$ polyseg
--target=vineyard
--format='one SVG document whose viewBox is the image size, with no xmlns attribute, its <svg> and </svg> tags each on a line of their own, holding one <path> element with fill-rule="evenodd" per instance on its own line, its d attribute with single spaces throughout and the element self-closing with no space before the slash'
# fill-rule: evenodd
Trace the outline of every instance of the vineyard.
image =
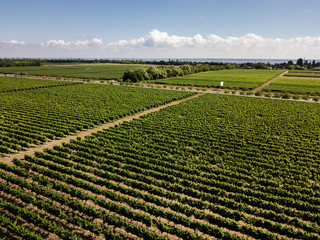
<svg viewBox="0 0 320 240">
<path fill-rule="evenodd" d="M 14 165 L 0 164 L 0 231 L 13 238 L 19 236 L 23 239 L 230 239 L 320 239 L 320 164 L 319 160 L 320 114 L 319 104 L 222 95 L 206 94 L 199 97 L 106 130 L 101 131 L 83 139 L 78 139 L 22 159 L 14 159 Z M 163 98 L 171 93 L 162 90 L 159 94 Z M 63 87 L 81 89 L 84 85 Z M 83 101 L 82 112 L 88 103 Z M 143 91 L 135 87 L 134 91 Z M 90 89 L 96 87 L 88 85 Z"/>
<path fill-rule="evenodd" d="M 223 87 L 227 88 L 236 89 L 251 90 L 259 86 L 263 83 L 275 77 L 283 72 L 283 70 L 261 70 L 233 69 L 231 70 L 224 70 L 216 71 L 194 74 L 186 76 L 179 77 L 168 79 L 150 81 L 152 82 L 161 84 L 182 85 L 190 86 L 207 87 L 220 87 L 220 82 L 223 81 L 224 83 Z"/>
<path fill-rule="evenodd" d="M 120 79 L 123 77 L 123 73 L 128 69 L 132 69 L 133 70 L 139 68 L 144 67 L 144 65 L 132 64 L 74 64 L 70 65 L 49 65 L 29 67 L 1 67 L 0 72 L 5 73 L 10 73 L 28 75 L 48 76 L 59 77 L 61 78 L 66 77 L 72 78 L 95 79 Z"/>
<path fill-rule="evenodd" d="M 320 95 L 320 79 L 308 78 L 297 78 L 292 77 L 288 78 L 278 78 L 265 88 L 262 90 L 267 91 L 271 91 L 288 92 L 296 94 L 305 94 L 316 95 Z"/>
<path fill-rule="evenodd" d="M 66 82 L 49 80 L 31 79 L 22 78 L 6 77 L 0 77 L 0 93 L 3 92 L 19 91 L 26 90 L 42 88 L 54 87 L 61 86 L 78 84 L 79 83 Z"/>
<path fill-rule="evenodd" d="M 320 71 L 316 71 L 302 70 L 298 71 L 300 70 L 291 70 L 291 72 L 290 70 L 288 74 L 287 72 L 284 76 L 288 76 L 303 77 L 314 77 L 312 78 L 318 77 L 319 79 L 320 75 Z"/>
<path fill-rule="evenodd" d="M 82 130 L 132 114 L 153 107 L 157 106 L 192 95 L 192 93 L 140 88 L 136 88 L 121 86 L 86 84 L 73 84 L 69 85 L 46 88 L 31 89 L 24 91 L 16 91 L 0 93 L 0 155 L 16 152 L 34 145 L 40 144 L 49 140 Z M 9 82 L 15 80 L 10 78 L 7 82 L 9 87 L 16 87 Z M 21 79 L 21 81 L 33 82 L 38 80 Z M 43 80 L 56 85 L 56 81 Z M 40 86 L 43 81 L 38 81 Z"/>
</svg>

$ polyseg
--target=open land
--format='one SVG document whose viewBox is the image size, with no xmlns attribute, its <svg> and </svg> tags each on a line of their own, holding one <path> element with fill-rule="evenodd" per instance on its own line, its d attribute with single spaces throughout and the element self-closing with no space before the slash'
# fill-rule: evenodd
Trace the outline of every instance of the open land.
<svg viewBox="0 0 320 240">
<path fill-rule="evenodd" d="M 276 91 L 289 92 L 295 94 L 305 94 L 316 95 L 320 95 L 320 77 L 319 79 L 315 78 L 306 78 L 288 77 L 284 77 L 282 78 L 278 78 L 263 90 L 268 91 Z"/>
<path fill-rule="evenodd" d="M 224 70 L 208 72 L 195 74 L 168 79 L 161 80 L 157 80 L 151 81 L 155 83 L 178 85 L 195 86 L 202 87 L 220 87 L 220 82 L 223 82 L 223 87 L 233 89 L 237 89 L 252 90 L 267 81 L 275 77 L 283 72 L 283 70 L 258 70 L 234 69 L 229 70 Z"/>
<path fill-rule="evenodd" d="M 12 239 L 320 239 L 320 150 L 320 104 L 313 102 L 285 101 L 256 97 L 236 96 L 205 91 L 200 94 L 173 88 L 169 90 L 152 88 L 69 82 L 29 79 L 17 79 L 9 77 L 0 79 L 0 163 L 0 236 Z M 248 73 L 248 80 L 242 76 L 246 74 L 238 69 L 238 83 L 233 69 L 201 74 L 213 75 L 225 71 L 230 71 L 230 88 L 257 88 L 282 72 L 271 71 L 258 74 L 256 80 Z M 267 88 L 283 79 L 274 80 Z"/>
<path fill-rule="evenodd" d="M 288 72 L 285 76 L 300 77 L 304 77 L 319 78 L 320 76 L 320 71 L 315 71 L 303 70 L 297 71 L 299 70 L 292 70 Z"/>
<path fill-rule="evenodd" d="M 0 70 L 3 73 L 10 73 L 27 75 L 46 76 L 50 76 L 62 78 L 64 77 L 71 78 L 96 79 L 106 80 L 113 79 L 121 79 L 125 70 L 130 69 L 135 69 L 143 67 L 150 67 L 150 66 L 135 64 L 136 65 L 130 64 L 73 64 L 69 65 L 50 65 L 27 67 L 1 67 Z"/>
</svg>

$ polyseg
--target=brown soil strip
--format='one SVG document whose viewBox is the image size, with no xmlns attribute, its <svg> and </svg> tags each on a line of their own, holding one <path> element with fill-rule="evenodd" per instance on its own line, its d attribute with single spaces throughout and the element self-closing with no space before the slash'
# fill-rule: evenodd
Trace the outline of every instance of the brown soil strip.
<svg viewBox="0 0 320 240">
<path fill-rule="evenodd" d="M 272 79 L 266 82 L 252 91 L 254 93 L 258 92 L 260 91 L 271 83 L 275 80 L 279 78 L 284 76 L 284 74 L 288 73 L 288 71 L 284 71 L 284 72 Z"/>
<path fill-rule="evenodd" d="M 36 148 L 31 148 L 26 151 L 21 152 L 14 154 L 12 154 L 6 157 L 0 159 L 1 162 L 4 162 L 8 164 L 12 164 L 12 159 L 17 158 L 21 159 L 26 155 L 32 155 L 37 151 L 42 151 L 46 148 L 51 148 L 55 145 L 60 145 L 64 142 L 68 142 L 72 139 L 77 139 L 75 138 L 80 137 L 82 138 L 102 130 L 107 129 L 114 126 L 122 123 L 126 121 L 130 121 L 134 119 L 138 119 L 139 117 L 150 113 L 155 112 L 167 107 L 179 104 L 180 103 L 188 100 L 194 98 L 198 97 L 204 93 L 199 93 L 189 97 L 174 101 L 167 104 L 163 105 L 140 112 L 134 115 L 127 116 L 123 118 L 117 120 L 113 122 L 109 122 L 84 131 L 81 131 L 72 135 L 69 135 L 58 140 L 54 140 L 46 143 L 40 146 L 34 147 Z"/>
</svg>

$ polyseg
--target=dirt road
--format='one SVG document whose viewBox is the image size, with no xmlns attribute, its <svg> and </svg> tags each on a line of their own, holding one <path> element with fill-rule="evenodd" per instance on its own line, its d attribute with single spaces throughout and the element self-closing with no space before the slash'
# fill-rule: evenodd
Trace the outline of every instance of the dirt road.
<svg viewBox="0 0 320 240">
<path fill-rule="evenodd" d="M 198 97 L 204 93 L 198 93 L 196 94 L 186 98 L 182 99 L 160 106 L 140 112 L 134 115 L 127 116 L 123 118 L 117 120 L 113 122 L 109 122 L 84 131 L 81 131 L 75 134 L 71 135 L 69 135 L 58 140 L 54 140 L 38 146 L 33 148 L 31 148 L 25 151 L 14 154 L 11 154 L 7 157 L 0 159 L 1 162 L 4 162 L 8 164 L 12 164 L 12 159 L 17 158 L 21 159 L 26 155 L 32 155 L 37 151 L 42 151 L 46 148 L 51 148 L 55 145 L 60 145 L 64 142 L 68 142 L 72 139 L 76 139 L 78 137 L 84 138 L 84 137 L 92 134 L 104 129 L 107 129 L 114 126 L 122 123 L 126 121 L 130 121 L 134 119 L 136 119 L 143 115 L 158 111 L 164 108 L 175 105 L 188 100 L 194 98 Z"/>
<path fill-rule="evenodd" d="M 284 72 L 272 79 L 266 82 L 252 91 L 254 93 L 261 91 L 261 90 L 270 84 L 275 80 L 281 77 L 283 77 L 284 74 L 288 73 L 288 71 L 286 71 Z"/>
</svg>

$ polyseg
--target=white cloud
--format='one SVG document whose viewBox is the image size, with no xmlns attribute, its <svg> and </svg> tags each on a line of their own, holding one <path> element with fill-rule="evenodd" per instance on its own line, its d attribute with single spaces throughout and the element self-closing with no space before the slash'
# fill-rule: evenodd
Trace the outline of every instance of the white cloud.
<svg viewBox="0 0 320 240">
<path fill-rule="evenodd" d="M 102 39 L 94 38 L 76 41 L 50 40 L 34 45 L 27 44 L 14 40 L 0 42 L 1 51 L 0 57 L 65 57 L 120 58 L 288 58 L 295 59 L 300 57 L 304 57 L 312 59 L 318 59 L 320 55 L 320 37 L 309 37 L 309 36 L 289 38 L 268 38 L 249 33 L 242 36 L 234 36 L 222 37 L 215 34 L 211 34 L 207 36 L 196 34 L 192 36 L 185 36 L 171 35 L 166 32 L 162 32 L 158 30 L 153 30 L 141 38 L 122 40 L 105 44 Z"/>
<path fill-rule="evenodd" d="M 206 40 L 199 34 L 194 35 L 196 36 L 191 37 L 187 37 L 174 35 L 170 35 L 166 32 L 161 32 L 157 30 L 154 29 L 144 37 L 137 39 L 133 39 L 129 41 L 123 40 L 122 40 L 108 44 L 108 46 L 116 47 L 118 46 L 122 47 L 126 46 L 133 47 L 139 47 L 162 48 L 173 48 L 188 47 L 192 47 L 197 45 L 206 43 Z"/>
<path fill-rule="evenodd" d="M 16 40 L 11 40 L 9 41 L 1 41 L 0 43 L 0 47 L 16 47 L 23 46 L 26 44 L 22 41 L 20 41 L 20 42 Z"/>
<path fill-rule="evenodd" d="M 156 57 L 180 57 L 197 58 L 201 57 L 222 58 L 295 58 L 303 56 L 310 58 L 319 58 L 320 54 L 320 37 L 300 37 L 284 39 L 276 38 L 264 38 L 253 33 L 249 33 L 242 36 L 231 36 L 224 38 L 214 34 L 204 37 L 199 34 L 190 37 L 170 35 L 166 32 L 161 32 L 157 30 L 153 30 L 143 38 L 126 41 L 120 41 L 108 44 L 109 47 L 116 47 L 124 49 L 135 49 L 136 55 L 131 57 L 140 57 L 139 51 L 149 55 L 143 57 L 152 57 L 151 53 Z"/>
<path fill-rule="evenodd" d="M 53 48 L 63 48 L 71 50 L 74 49 L 83 48 L 98 47 L 102 47 L 103 45 L 102 39 L 94 38 L 91 40 L 87 40 L 71 42 L 66 42 L 63 40 L 49 40 L 45 42 L 41 42 L 40 44 L 42 47 Z"/>
</svg>

